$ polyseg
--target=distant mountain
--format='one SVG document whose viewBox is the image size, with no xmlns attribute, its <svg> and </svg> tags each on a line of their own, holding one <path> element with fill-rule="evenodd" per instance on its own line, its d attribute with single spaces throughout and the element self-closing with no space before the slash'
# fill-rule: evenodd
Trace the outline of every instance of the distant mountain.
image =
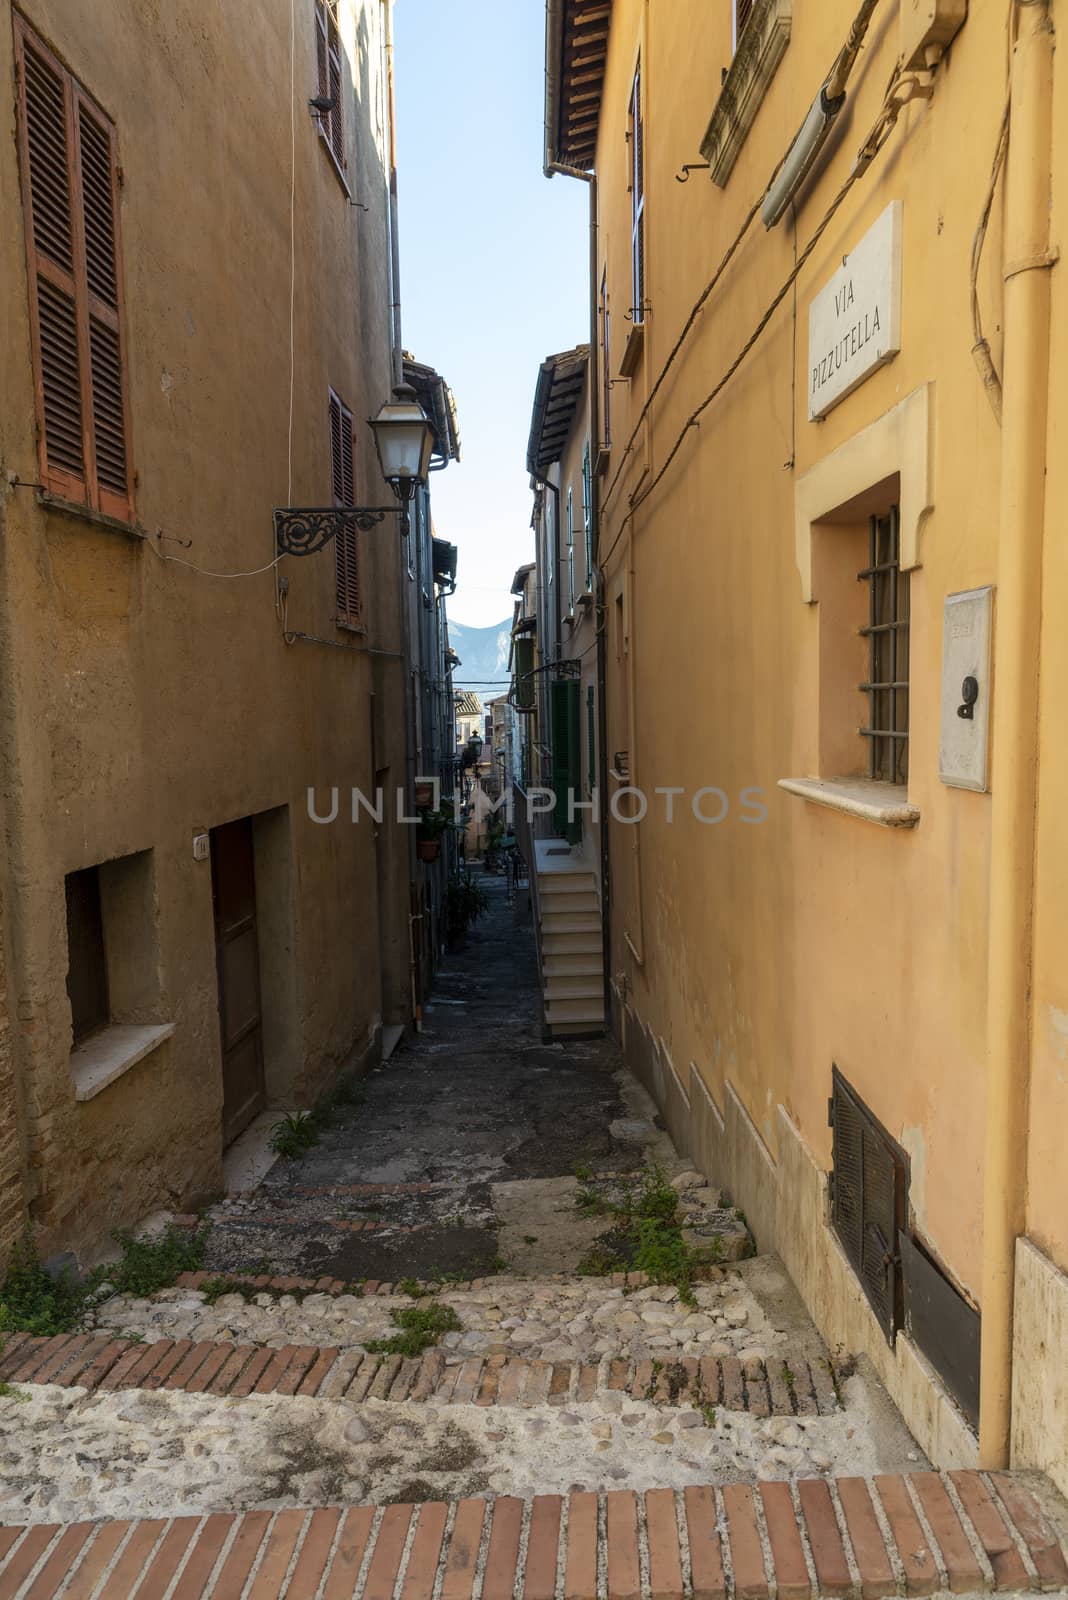
<svg viewBox="0 0 1068 1600">
<path fill-rule="evenodd" d="M 450 643 L 460 658 L 463 665 L 454 672 L 454 683 L 472 689 L 484 704 L 507 690 L 509 683 L 508 665 L 512 620 L 508 618 L 500 624 L 482 628 L 467 626 L 450 619 L 448 625 Z"/>
</svg>

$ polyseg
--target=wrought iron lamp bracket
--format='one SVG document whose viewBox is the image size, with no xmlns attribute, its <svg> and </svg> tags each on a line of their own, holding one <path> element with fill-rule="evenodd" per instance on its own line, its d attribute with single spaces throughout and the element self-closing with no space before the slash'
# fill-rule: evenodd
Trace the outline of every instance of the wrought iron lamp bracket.
<svg viewBox="0 0 1068 1600">
<path fill-rule="evenodd" d="M 278 554 L 299 557 L 315 553 L 334 540 L 343 527 L 353 526 L 365 533 L 382 522 L 388 514 L 405 513 L 406 507 L 396 504 L 384 507 L 346 507 L 274 508 L 273 516 Z"/>
</svg>

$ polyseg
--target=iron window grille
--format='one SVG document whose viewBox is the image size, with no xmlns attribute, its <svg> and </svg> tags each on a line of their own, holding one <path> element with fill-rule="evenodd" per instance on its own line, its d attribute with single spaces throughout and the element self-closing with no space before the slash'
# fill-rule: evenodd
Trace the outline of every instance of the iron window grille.
<svg viewBox="0 0 1068 1600">
<path fill-rule="evenodd" d="M 872 516 L 869 526 L 869 565 L 858 574 L 858 580 L 868 585 L 869 621 L 859 632 L 869 643 L 869 679 L 859 686 L 869 699 L 868 727 L 859 730 L 868 743 L 868 778 L 903 785 L 908 778 L 909 704 L 909 574 L 900 570 L 900 529 L 898 508 L 894 505 L 887 516 Z"/>
</svg>

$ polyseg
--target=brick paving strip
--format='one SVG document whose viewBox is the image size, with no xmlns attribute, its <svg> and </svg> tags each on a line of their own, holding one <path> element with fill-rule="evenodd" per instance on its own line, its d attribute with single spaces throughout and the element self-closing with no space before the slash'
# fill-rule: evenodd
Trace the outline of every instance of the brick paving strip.
<svg viewBox="0 0 1068 1600">
<path fill-rule="evenodd" d="M 868 1600 L 895 1594 L 1042 1592 L 1068 1585 L 1068 1567 L 1060 1540 L 1029 1490 L 1010 1475 L 958 1471 L 894 1477 L 822 1479 L 672 1489 L 626 1490 L 459 1502 L 264 1511 L 144 1520 L 0 1528 L 0 1597 L 103 1596 L 237 1597 L 323 1596 L 325 1600 L 434 1600 L 512 1600 L 597 1600 L 724 1600 L 812 1600 L 849 1595 Z"/>
<path fill-rule="evenodd" d="M 447 1366 L 440 1347 L 416 1359 L 305 1345 L 268 1346 L 225 1342 L 162 1339 L 150 1344 L 92 1334 L 45 1337 L 12 1336 L 0 1356 L 0 1379 L 19 1384 L 46 1383 L 105 1392 L 130 1389 L 179 1391 L 243 1397 L 251 1393 L 310 1396 L 359 1402 L 366 1399 L 488 1405 L 564 1405 L 592 1400 L 601 1388 L 620 1390 L 635 1399 L 666 1405 L 710 1406 L 727 1412 L 748 1411 L 756 1417 L 828 1415 L 840 1409 L 829 1367 L 801 1360 L 743 1363 L 736 1358 L 689 1358 L 667 1363 L 604 1358 L 599 1366 L 574 1362 L 553 1363 L 498 1355 L 468 1358 Z M 943 1509 L 939 1501 L 929 1515 L 940 1515 Z"/>
</svg>

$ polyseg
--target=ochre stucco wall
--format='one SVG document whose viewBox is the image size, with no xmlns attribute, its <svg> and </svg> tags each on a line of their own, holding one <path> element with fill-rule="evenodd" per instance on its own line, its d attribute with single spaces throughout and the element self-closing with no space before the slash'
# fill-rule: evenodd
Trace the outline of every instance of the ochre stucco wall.
<svg viewBox="0 0 1068 1600">
<path fill-rule="evenodd" d="M 628 496 L 650 482 L 687 418 L 733 361 L 820 222 L 877 113 L 898 52 L 898 9 L 879 10 L 849 85 L 849 102 L 795 208 L 770 234 L 757 220 L 701 315 L 604 507 L 600 544 L 608 593 L 610 748 L 628 747 L 641 785 L 718 786 L 731 798 L 729 817 L 715 828 L 695 822 L 683 798 L 669 827 L 658 802 L 637 830 L 612 825 L 612 976 L 686 1085 L 691 1061 L 721 1109 L 730 1085 L 774 1159 L 779 1156 L 781 1106 L 819 1169 L 831 1165 L 827 1105 L 835 1062 L 910 1157 L 913 1225 L 966 1296 L 980 1296 L 990 797 L 942 785 L 938 757 L 944 596 L 995 582 L 1000 433 L 973 364 L 968 262 L 1004 104 L 1004 10 L 973 6 L 927 104 L 914 104 L 828 228 L 796 286 L 786 297 L 736 376 L 691 431 L 667 477 L 623 527 Z M 640 43 L 645 101 L 647 323 L 644 354 L 632 382 L 613 386 L 611 486 L 638 413 L 691 307 L 773 172 L 845 38 L 855 7 L 795 5 L 791 40 L 724 189 L 697 171 L 681 186 L 674 175 L 696 157 L 730 53 L 729 6 L 657 6 L 622 0 L 614 8 L 597 156 L 601 255 L 607 258 L 617 370 L 631 297 L 627 103 Z M 820 676 L 844 666 L 820 651 L 821 599 L 806 605 L 795 557 L 795 489 L 804 473 L 930 383 L 932 502 L 911 579 L 911 721 L 909 798 L 922 812 L 915 830 L 887 829 L 813 805 L 777 788 L 779 779 L 820 773 Z M 807 421 L 808 304 L 892 199 L 903 206 L 902 351 L 818 423 Z M 1035 1106 L 1042 1105 L 1043 1178 L 1030 1175 L 1035 1224 L 1054 1253 L 1066 1251 L 1064 1185 L 1049 1157 L 1065 1108 L 1068 1035 L 1051 1029 L 1050 1005 L 1065 1017 L 1063 912 L 1054 865 L 1039 892 L 1037 982 L 1047 1013 L 1036 1004 Z M 995 206 L 979 285 L 995 357 L 999 361 L 1000 208 Z M 1043 776 L 1040 878 L 1058 848 L 1068 810 L 1052 788 L 1065 763 L 1058 752 Z M 738 797 L 750 785 L 763 789 L 767 822 L 744 824 Z M 629 660 L 620 662 L 616 597 L 624 597 Z M 1063 562 L 1047 548 L 1047 577 L 1063 587 Z M 1055 702 L 1044 697 L 1044 727 L 1054 744 Z M 1046 655 L 1065 645 L 1047 628 Z"/>
<path fill-rule="evenodd" d="M 227 582 L 164 563 L 157 551 L 224 573 L 264 567 L 275 553 L 271 507 L 330 502 L 328 386 L 339 392 L 357 420 L 356 498 L 380 502 L 384 493 L 364 419 L 390 391 L 385 129 L 381 79 L 381 8 L 370 0 L 342 7 L 350 191 L 368 210 L 351 206 L 305 108 L 315 88 L 314 9 L 299 7 L 295 57 L 295 170 L 290 174 L 290 7 L 272 0 L 250 29 L 242 12 L 124 0 L 105 18 L 88 2 L 57 9 L 31 1 L 25 15 L 115 122 L 124 177 L 121 216 L 133 444 L 141 541 L 41 509 L 28 488 L 6 494 L 0 585 L 0 759 L 8 776 L 8 982 L 17 999 L 17 1042 L 32 1209 L 45 1249 L 94 1250 L 111 1228 L 218 1190 L 221 1177 L 221 1075 L 210 864 L 192 860 L 193 831 L 288 806 L 289 860 L 260 894 L 288 903 L 291 952 L 272 951 L 265 972 L 285 961 L 287 1059 L 274 1067 L 274 1097 L 308 1105 L 342 1064 L 372 1050 L 381 1020 L 384 973 L 395 994 L 407 992 L 405 852 L 394 852 L 385 897 L 402 909 L 380 926 L 372 829 L 350 826 L 344 797 L 338 824 L 319 828 L 306 817 L 306 786 L 371 789 L 371 689 L 386 699 L 379 764 L 403 781 L 403 670 L 387 657 L 375 675 L 366 649 L 399 650 L 400 543 L 393 520 L 360 541 L 366 629 L 362 636 L 335 627 L 333 552 L 286 564 L 289 626 L 330 642 L 284 644 L 272 572 Z M 173 1037 L 90 1103 L 76 1104 L 70 1071 L 63 874 L 146 848 L 154 852 L 159 979 L 157 1017 L 177 1024 Z M 0 203 L 11 224 L 0 241 L 5 379 L 0 407 L 0 452 L 5 470 L 36 478 L 24 247 L 15 144 L 9 136 L 0 155 Z M 292 484 L 289 488 L 290 178 L 295 182 Z M 0 82 L 12 84 L 12 28 L 7 6 L 0 27 Z"/>
</svg>

